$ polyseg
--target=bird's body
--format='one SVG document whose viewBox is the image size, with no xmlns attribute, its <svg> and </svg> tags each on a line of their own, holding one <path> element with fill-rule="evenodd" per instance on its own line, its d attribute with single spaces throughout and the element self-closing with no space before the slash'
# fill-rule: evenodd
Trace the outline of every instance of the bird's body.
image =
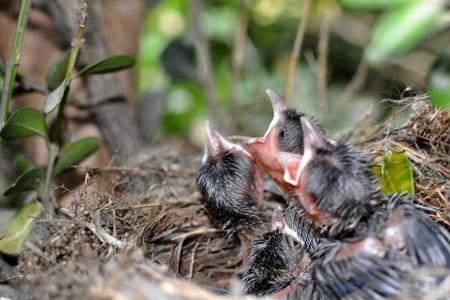
<svg viewBox="0 0 450 300">
<path fill-rule="evenodd" d="M 239 146 L 229 142 L 218 133 L 212 129 L 208 128 L 207 135 L 207 145 L 203 165 L 200 167 L 197 179 L 197 185 L 209 213 L 212 217 L 214 222 L 220 226 L 228 236 L 245 229 L 250 229 L 258 225 L 261 221 L 261 213 L 258 206 L 262 204 L 263 189 L 260 171 L 255 167 L 249 154 Z"/>
</svg>

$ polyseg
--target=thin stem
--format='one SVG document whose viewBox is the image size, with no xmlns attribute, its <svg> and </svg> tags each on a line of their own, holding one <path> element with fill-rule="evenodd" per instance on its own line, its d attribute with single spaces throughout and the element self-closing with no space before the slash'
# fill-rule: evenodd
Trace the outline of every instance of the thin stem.
<svg viewBox="0 0 450 300">
<path fill-rule="evenodd" d="M 290 58 L 288 67 L 288 71 L 286 80 L 285 95 L 284 93 L 285 102 L 288 103 L 292 95 L 295 79 L 295 75 L 297 67 L 299 57 L 300 57 L 301 50 L 304 37 L 309 16 L 310 9 L 311 5 L 311 0 L 304 0 L 303 9 L 303 15 L 299 22 L 298 29 L 297 27 L 297 32 Z"/>
<path fill-rule="evenodd" d="M 31 0 L 22 0 L 19 14 L 15 33 L 6 68 L 6 72 L 1 95 L 0 112 L 0 129 L 4 126 L 9 111 L 13 88 L 20 59 L 20 54 L 23 38 L 24 33 L 28 18 Z"/>
<path fill-rule="evenodd" d="M 54 217 L 54 210 L 53 203 L 51 197 L 51 184 L 53 177 L 52 175 L 54 167 L 55 160 L 57 156 L 59 148 L 56 144 L 49 143 L 48 148 L 49 151 L 48 156 L 48 162 L 42 195 L 42 203 L 47 213 L 50 217 Z"/>
<path fill-rule="evenodd" d="M 201 0 L 190 0 L 190 4 L 192 24 L 192 30 L 194 37 L 197 61 L 197 67 L 200 81 L 204 91 L 206 94 L 206 98 L 210 115 L 213 123 L 215 127 L 224 130 L 223 121 L 221 114 L 218 97 L 214 85 L 214 76 L 211 64 L 211 57 L 208 42 L 202 30 L 203 14 L 203 6 Z"/>
<path fill-rule="evenodd" d="M 247 8 L 243 5 L 241 5 L 241 14 L 239 22 L 235 32 L 232 53 L 232 58 L 230 90 L 229 108 L 230 124 L 230 131 L 234 131 L 236 129 L 238 120 L 237 119 L 237 115 L 236 109 L 239 96 L 239 86 L 240 76 L 244 58 L 245 46 L 245 42 L 247 34 L 248 25 L 249 19 Z"/>
<path fill-rule="evenodd" d="M 83 5 L 78 12 L 79 16 L 79 26 L 78 31 L 76 35 L 72 41 L 71 46 L 66 74 L 65 81 L 66 87 L 65 94 L 61 102 L 58 107 L 57 117 L 55 123 L 55 129 L 53 133 L 53 141 L 57 141 L 58 145 L 62 146 L 63 142 L 62 135 L 63 127 L 64 113 L 66 102 L 68 92 L 69 94 L 70 85 L 75 67 L 77 57 L 84 40 L 83 37 L 85 32 L 87 20 L 87 9 L 88 11 L 87 1 L 85 1 Z"/>
<path fill-rule="evenodd" d="M 318 63 L 319 67 L 317 77 L 318 75 L 318 87 L 319 109 L 322 123 L 326 126 L 327 120 L 328 103 L 327 90 L 327 84 L 328 62 L 327 60 L 328 56 L 330 28 L 330 19 L 326 15 L 320 24 L 318 50 Z"/>
</svg>

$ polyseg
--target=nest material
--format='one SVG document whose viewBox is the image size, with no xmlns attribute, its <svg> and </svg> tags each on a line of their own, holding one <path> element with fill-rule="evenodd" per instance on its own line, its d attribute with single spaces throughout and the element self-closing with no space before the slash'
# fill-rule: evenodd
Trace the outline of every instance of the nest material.
<svg viewBox="0 0 450 300">
<path fill-rule="evenodd" d="M 97 175 L 73 195 L 73 206 L 53 221 L 37 220 L 37 231 L 20 260 L 19 272 L 15 274 L 17 280 L 9 280 L 11 284 L 34 299 L 78 299 L 82 298 L 105 299 L 132 299 L 140 297 L 144 299 L 229 299 L 224 296 L 216 296 L 228 285 L 241 266 L 242 258 L 239 240 L 225 237 L 207 214 L 194 185 L 201 155 L 183 145 L 170 143 L 157 146 L 131 167 L 94 169 L 88 173 Z M 356 132 L 352 138 L 354 143 L 369 150 L 375 156 L 389 149 L 403 149 L 414 165 L 417 200 L 430 210 L 430 214 L 439 221 L 448 224 L 450 208 L 448 198 L 450 176 L 449 165 L 450 113 L 443 111 L 438 111 L 419 98 L 405 105 L 414 109 L 407 122 L 392 128 L 392 119 L 380 125 L 371 133 Z M 90 192 L 90 187 L 97 181 L 106 181 L 110 187 L 108 192 Z M 197 286 L 202 286 L 217 293 L 213 294 Z M 241 299 L 234 295 L 232 299 Z"/>
<path fill-rule="evenodd" d="M 371 134 L 360 133 L 353 138 L 354 142 L 359 146 L 366 148 L 374 158 L 390 150 L 400 150 L 406 153 L 413 167 L 416 199 L 430 214 L 434 219 L 450 228 L 450 110 L 436 110 L 425 96 L 412 97 L 414 98 L 403 99 L 399 110 L 389 119 L 377 126 Z M 406 111 L 409 115 L 403 124 L 394 125 L 397 118 Z"/>
</svg>

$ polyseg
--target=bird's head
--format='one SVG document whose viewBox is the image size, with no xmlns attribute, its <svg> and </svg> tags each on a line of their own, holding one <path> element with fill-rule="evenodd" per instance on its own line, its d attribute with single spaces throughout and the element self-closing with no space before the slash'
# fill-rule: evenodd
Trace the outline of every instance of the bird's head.
<svg viewBox="0 0 450 300">
<path fill-rule="evenodd" d="M 197 185 L 209 211 L 214 218 L 225 227 L 234 227 L 240 220 L 252 220 L 258 218 L 258 211 L 256 206 L 263 196 L 263 183 L 261 174 L 254 164 L 251 155 L 243 148 L 239 145 L 230 142 L 208 124 L 207 123 L 205 152 L 197 179 Z M 235 229 L 233 228 L 223 228 L 226 229 Z"/>
<path fill-rule="evenodd" d="M 273 111 L 273 118 L 263 137 L 250 139 L 245 146 L 252 155 L 259 166 L 266 171 L 273 180 L 284 190 L 288 192 L 292 187 L 286 184 L 289 180 L 286 174 L 295 172 L 298 168 L 298 164 L 302 157 L 304 149 L 304 137 L 301 119 L 306 117 L 304 113 L 299 113 L 292 109 L 287 108 L 282 98 L 272 90 L 267 89 L 266 92 L 271 102 Z M 311 117 L 307 116 L 311 123 L 319 132 L 323 134 L 324 130 L 321 124 Z"/>
<path fill-rule="evenodd" d="M 301 121 L 303 130 L 304 148 L 302 157 L 295 162 L 288 162 L 297 166 L 296 168 L 285 168 L 284 178 L 286 182 L 296 187 L 296 192 L 306 212 L 315 219 L 322 221 L 326 218 L 337 220 L 349 220 L 362 217 L 370 211 L 373 206 L 381 201 L 381 195 L 377 180 L 371 171 L 369 161 L 362 151 L 345 142 L 331 143 L 308 119 L 303 117 Z"/>
</svg>

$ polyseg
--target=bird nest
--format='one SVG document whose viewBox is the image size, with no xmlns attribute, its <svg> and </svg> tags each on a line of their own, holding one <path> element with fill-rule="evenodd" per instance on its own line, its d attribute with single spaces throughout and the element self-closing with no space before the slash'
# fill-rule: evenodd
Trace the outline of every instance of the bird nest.
<svg viewBox="0 0 450 300">
<path fill-rule="evenodd" d="M 200 161 L 201 154 L 185 145 L 171 142 L 159 145 L 147 151 L 145 157 L 140 157 L 138 162 L 128 167 L 111 167 L 88 170 L 85 185 L 72 193 L 73 202 L 69 208 L 61 210 L 55 220 L 40 219 L 36 221 L 35 231 L 26 246 L 26 251 L 19 260 L 19 267 L 10 271 L 8 279 L 11 286 L 33 299 L 178 299 L 229 299 L 224 294 L 232 295 L 232 299 L 239 299 L 240 283 L 233 279 L 241 267 L 242 255 L 240 244 L 237 239 L 225 237 L 208 215 L 195 186 L 195 180 Z M 378 125 L 371 131 L 353 131 L 352 136 L 346 136 L 354 143 L 370 151 L 374 157 L 389 149 L 400 149 L 405 151 L 413 164 L 417 199 L 437 221 L 450 225 L 450 206 L 448 199 L 450 172 L 449 168 L 450 148 L 450 113 L 437 110 L 429 105 L 426 100 L 417 97 L 401 106 L 400 111 L 411 111 L 406 121 L 395 125 L 396 116 Z M 266 198 L 276 199 L 276 195 L 266 191 Z"/>
</svg>

